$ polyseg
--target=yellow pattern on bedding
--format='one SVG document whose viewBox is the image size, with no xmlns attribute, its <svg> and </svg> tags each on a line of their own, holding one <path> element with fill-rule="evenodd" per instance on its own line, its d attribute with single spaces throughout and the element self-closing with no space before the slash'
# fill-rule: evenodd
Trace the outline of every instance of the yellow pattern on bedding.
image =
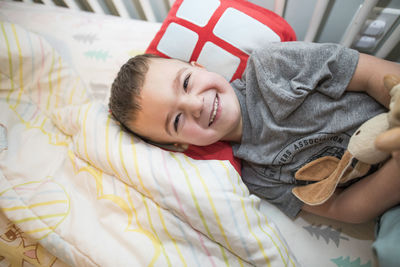
<svg viewBox="0 0 400 267">
<path fill-rule="evenodd" d="M 10 225 L 14 225 L 25 236 L 51 253 L 46 256 L 49 260 L 33 265 L 46 266 L 47 262 L 59 267 L 65 264 L 72 266 L 283 266 L 299 266 L 273 222 L 259 211 L 260 199 L 251 195 L 230 163 L 223 161 L 204 161 L 194 160 L 180 153 L 172 153 L 150 145 L 124 132 L 110 116 L 104 104 L 92 101 L 82 80 L 64 62 L 57 52 L 41 37 L 13 24 L 1 22 L 0 57 L 0 121 L 2 133 L 0 151 L 0 234 L 9 231 Z M 13 246 L 8 246 L 5 252 L 0 252 L 0 264 L 23 261 L 24 254 L 15 255 L 10 252 Z"/>
</svg>

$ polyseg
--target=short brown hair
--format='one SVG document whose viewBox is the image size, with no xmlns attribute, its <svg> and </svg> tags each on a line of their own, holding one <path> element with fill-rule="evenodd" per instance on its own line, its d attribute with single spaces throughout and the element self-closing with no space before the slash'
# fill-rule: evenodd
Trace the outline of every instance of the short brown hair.
<svg viewBox="0 0 400 267">
<path fill-rule="evenodd" d="M 120 69 L 111 87 L 111 92 L 109 100 L 109 109 L 114 118 L 128 131 L 132 131 L 128 126 L 128 121 L 134 121 L 137 113 L 141 109 L 140 102 L 140 93 L 144 83 L 145 76 L 149 67 L 149 60 L 152 58 L 160 58 L 159 56 L 152 54 L 142 54 L 129 59 Z"/>
</svg>

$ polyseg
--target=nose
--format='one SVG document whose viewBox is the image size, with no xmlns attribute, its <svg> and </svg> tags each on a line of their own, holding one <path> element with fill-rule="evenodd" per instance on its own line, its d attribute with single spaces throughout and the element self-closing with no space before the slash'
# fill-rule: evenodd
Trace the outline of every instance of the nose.
<svg viewBox="0 0 400 267">
<path fill-rule="evenodd" d="M 182 107 L 184 111 L 196 118 L 200 118 L 202 110 L 203 110 L 203 97 L 202 97 L 199 95 L 192 95 L 189 94 L 183 99 L 182 103 Z"/>
</svg>

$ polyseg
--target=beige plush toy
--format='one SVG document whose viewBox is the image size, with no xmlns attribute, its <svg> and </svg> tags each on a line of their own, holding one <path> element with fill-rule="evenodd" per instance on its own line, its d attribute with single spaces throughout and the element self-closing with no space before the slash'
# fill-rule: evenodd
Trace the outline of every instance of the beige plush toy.
<svg viewBox="0 0 400 267">
<path fill-rule="evenodd" d="M 313 161 L 304 166 L 296 172 L 295 176 L 296 180 L 316 181 L 316 182 L 308 185 L 295 187 L 292 191 L 296 196 L 305 203 L 311 205 L 319 205 L 325 202 L 333 193 L 339 183 L 344 183 L 352 179 L 360 177 L 367 174 L 372 164 L 380 163 L 389 158 L 391 154 L 397 159 L 400 165 L 400 77 L 389 75 L 384 78 L 385 87 L 390 91 L 391 99 L 389 113 L 384 113 L 372 118 L 363 124 L 352 136 L 349 143 L 348 148 L 340 160 L 331 156 L 326 156 Z M 353 169 L 351 165 L 354 160 L 358 160 Z"/>
</svg>

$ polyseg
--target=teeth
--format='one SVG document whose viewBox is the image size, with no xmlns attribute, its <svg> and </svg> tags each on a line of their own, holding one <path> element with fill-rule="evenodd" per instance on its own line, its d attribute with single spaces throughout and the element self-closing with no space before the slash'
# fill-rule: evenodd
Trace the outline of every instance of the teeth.
<svg viewBox="0 0 400 267">
<path fill-rule="evenodd" d="M 217 112 L 218 106 L 218 96 L 215 100 L 215 101 L 212 113 L 209 124 L 209 126 L 212 124 L 215 118 Z"/>
</svg>

